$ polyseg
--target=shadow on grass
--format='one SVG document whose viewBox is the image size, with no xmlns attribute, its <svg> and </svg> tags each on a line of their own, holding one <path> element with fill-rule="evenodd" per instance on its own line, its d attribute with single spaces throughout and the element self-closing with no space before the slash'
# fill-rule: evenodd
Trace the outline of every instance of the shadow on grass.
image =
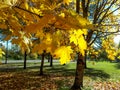
<svg viewBox="0 0 120 90">
<path fill-rule="evenodd" d="M 93 79 L 96 80 L 94 79 L 100 78 L 102 80 L 106 80 L 110 78 L 110 75 L 102 70 L 92 69 L 94 68 L 87 68 L 89 69 L 85 69 L 84 75 L 87 76 L 88 76 Z M 63 66 L 57 65 L 51 68 L 49 68 L 47 69 L 49 73 L 58 73 L 56 72 L 61 73 L 65 76 L 74 76 L 75 75 L 75 71 L 77 70 L 73 69 L 68 69 L 67 66 Z"/>
<path fill-rule="evenodd" d="M 39 71 L 40 67 L 37 63 L 37 65 L 27 65 L 26 69 L 23 69 L 23 64 L 5 64 L 5 65 L 3 68 L 1 65 L 0 70 L 0 72 L 21 72 L 34 71 L 32 70 L 38 71 L 39 74 Z M 74 75 L 75 73 L 75 69 L 67 69 L 67 65 L 61 65 L 57 64 L 59 65 L 53 65 L 55 66 L 51 67 L 48 65 L 44 65 L 43 70 L 44 68 L 44 73 L 46 74 L 50 74 L 55 73 L 53 74 L 58 73 L 60 73 L 65 76 Z"/>
<path fill-rule="evenodd" d="M 110 75 L 105 72 L 101 70 L 97 70 L 92 68 L 89 68 L 85 70 L 85 74 L 83 75 L 88 76 L 95 80 L 98 78 L 100 78 L 102 80 L 106 80 L 110 78 Z"/>
<path fill-rule="evenodd" d="M 118 69 L 120 69 L 120 62 L 118 63 L 116 63 L 115 67 Z"/>
<path fill-rule="evenodd" d="M 11 64 L 2 64 L 0 67 L 0 72 L 20 72 L 18 71 L 22 72 L 20 71 L 26 71 L 32 69 L 37 69 L 38 68 L 39 70 L 39 66 L 37 65 L 33 65 L 35 64 L 31 65 L 33 66 L 27 65 L 26 69 L 22 69 L 24 68 L 24 65 L 21 63 L 11 63 L 13 64 L 9 63 Z"/>
<path fill-rule="evenodd" d="M 59 74 L 60 73 L 64 76 L 74 76 L 75 74 L 75 69 L 68 69 L 66 65 L 65 66 L 59 65 L 54 65 L 54 67 L 48 68 L 46 68 L 47 72 L 51 74 L 54 73 L 58 73 Z"/>
<path fill-rule="evenodd" d="M 49 75 L 53 75 L 53 74 L 58 77 L 61 76 L 66 76 L 64 77 L 69 76 L 74 76 L 75 74 L 75 69 L 67 67 L 69 66 L 67 65 L 61 65 L 57 64 L 59 65 L 55 65 L 52 67 L 48 66 L 50 65 L 45 65 L 44 68 L 44 72 L 47 76 L 47 73 Z M 33 72 L 32 69 L 36 70 L 39 74 L 39 70 L 40 66 L 38 65 L 39 64 L 30 66 L 28 65 L 27 69 L 23 69 L 23 65 L 19 65 L 19 64 L 15 66 L 13 66 L 11 65 L 7 67 L 3 67 L 1 68 L 0 66 L 0 72 L 20 72 L 24 71 L 22 72 L 26 71 L 24 72 L 31 71 Z M 89 68 L 85 70 L 85 74 L 83 75 L 88 76 L 91 78 L 95 80 L 95 79 L 100 78 L 103 80 L 109 79 L 110 77 L 110 75 L 105 72 L 101 70 L 91 69 L 93 68 Z M 116 67 L 120 68 L 120 62 Z"/>
<path fill-rule="evenodd" d="M 37 65 L 33 65 L 29 66 L 29 64 L 26 70 L 23 69 L 23 65 L 20 65 L 20 67 L 10 65 L 7 67 L 2 67 L 0 68 L 0 72 L 16 72 L 12 75 L 14 76 L 7 75 L 9 76 L 5 77 L 4 76 L 5 75 L 9 73 L 4 74 L 1 74 L 0 81 L 2 82 L 3 80 L 6 81 L 7 84 L 9 80 L 9 84 L 10 82 L 11 84 L 6 87 L 9 88 L 12 90 L 18 90 L 13 88 L 18 88 L 20 87 L 25 90 L 29 89 L 30 90 L 31 90 L 30 86 L 36 86 L 34 87 L 39 89 L 33 89 L 36 90 L 43 90 L 40 88 L 50 88 L 50 90 L 68 90 L 73 82 L 73 80 L 75 73 L 75 69 L 71 68 L 70 69 L 68 65 L 54 65 L 53 67 L 49 67 L 49 65 L 45 65 L 44 68 L 44 70 L 45 76 L 38 76 L 39 72 L 39 67 L 41 66 Z M 103 80 L 109 79 L 110 78 L 109 74 L 106 73 L 101 70 L 91 69 L 93 68 L 89 68 L 85 70 L 85 76 L 88 76 L 94 80 L 98 78 L 98 77 L 102 79 Z M 4 90 L 5 86 L 3 81 L 2 89 L 0 89 L 0 90 Z M 67 87 L 67 89 L 62 89 L 62 85 L 63 86 Z M 37 71 L 32 71 L 32 69 L 37 69 Z M 56 89 L 52 88 L 54 87 L 58 88 Z M 10 87 L 11 85 L 12 84 L 13 87 Z M 19 73 L 16 73 L 17 72 Z M 3 78 L 2 76 L 3 75 Z"/>
</svg>

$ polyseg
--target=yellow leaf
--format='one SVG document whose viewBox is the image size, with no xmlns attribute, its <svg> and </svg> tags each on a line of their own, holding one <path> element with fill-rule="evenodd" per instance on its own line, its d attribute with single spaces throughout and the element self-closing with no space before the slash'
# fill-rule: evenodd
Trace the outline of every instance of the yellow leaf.
<svg viewBox="0 0 120 90">
<path fill-rule="evenodd" d="M 89 29 L 82 29 L 82 30 L 85 36 L 86 35 L 88 34 L 87 30 Z"/>
<path fill-rule="evenodd" d="M 3 54 L 4 55 L 5 54 L 0 47 L 0 56 L 1 58 Z"/>
<path fill-rule="evenodd" d="M 29 6 L 27 2 L 25 2 L 25 7 L 28 11 Z"/>
<path fill-rule="evenodd" d="M 0 24 L 0 28 L 3 29 L 7 29 L 7 25 L 3 24 Z"/>
<path fill-rule="evenodd" d="M 44 43 L 47 44 L 51 44 L 52 42 L 51 34 L 46 33 L 48 34 L 45 35 L 45 39 Z"/>
<path fill-rule="evenodd" d="M 111 60 L 115 60 L 115 56 L 111 55 L 108 55 L 108 58 Z"/>
<path fill-rule="evenodd" d="M 72 0 L 63 0 L 63 3 L 69 5 L 70 2 L 72 2 Z"/>
<path fill-rule="evenodd" d="M 78 49 L 84 57 L 84 53 L 87 48 L 87 44 L 83 36 L 84 32 L 80 29 L 76 30 L 71 30 L 70 33 L 70 42 L 75 44 L 76 46 L 77 48 L 78 46 Z M 76 50 L 77 50 L 77 49 L 76 48 Z"/>
<path fill-rule="evenodd" d="M 116 57 L 119 59 L 120 59 L 120 56 Z"/>
<path fill-rule="evenodd" d="M 64 18 L 65 17 L 65 13 L 60 13 L 59 16 Z"/>
<path fill-rule="evenodd" d="M 85 52 L 85 51 L 87 48 L 87 44 L 83 36 L 81 36 L 78 40 L 78 46 L 82 55 L 84 56 Z"/>
<path fill-rule="evenodd" d="M 59 56 L 60 59 L 60 63 L 62 64 L 66 64 L 64 63 L 70 62 L 71 58 L 71 53 L 73 53 L 72 48 L 71 50 L 71 46 L 63 46 L 59 47 L 59 48 L 55 50 L 54 55 L 57 59 Z"/>
</svg>

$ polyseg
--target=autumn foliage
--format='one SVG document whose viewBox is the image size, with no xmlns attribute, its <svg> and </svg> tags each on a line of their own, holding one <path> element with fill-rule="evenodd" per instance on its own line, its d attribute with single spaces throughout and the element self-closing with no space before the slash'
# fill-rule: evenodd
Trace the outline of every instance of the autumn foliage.
<svg viewBox="0 0 120 90">
<path fill-rule="evenodd" d="M 90 25 L 89 21 L 84 18 L 80 15 L 79 15 L 72 10 L 68 10 L 64 8 L 67 3 L 68 6 L 70 1 L 71 3 L 71 0 L 64 0 L 60 2 L 55 0 L 56 1 L 51 2 L 50 0 L 46 1 L 42 0 L 39 1 L 33 0 L 29 2 L 25 1 L 20 1 L 8 2 L 10 1 L 4 2 L 0 2 L 5 4 L 5 6 L 1 7 L 1 11 L 2 13 L 0 14 L 1 20 L 1 29 L 5 29 L 2 31 L 6 33 L 7 35 L 5 39 L 6 40 L 12 39 L 12 43 L 14 44 L 18 44 L 21 48 L 22 52 L 28 51 L 26 52 L 28 53 L 30 52 L 30 48 L 32 47 L 32 50 L 31 50 L 33 53 L 37 52 L 38 54 L 42 54 L 44 50 L 47 53 L 51 53 L 52 56 L 56 58 L 60 58 L 61 65 L 62 64 L 70 61 L 72 57 L 70 56 L 76 52 L 81 52 L 82 55 L 84 55 L 84 52 L 87 47 L 87 44 L 84 38 L 85 35 L 87 35 L 87 29 L 91 27 L 93 25 Z M 8 7 L 10 7 L 11 5 L 11 8 Z"/>
</svg>

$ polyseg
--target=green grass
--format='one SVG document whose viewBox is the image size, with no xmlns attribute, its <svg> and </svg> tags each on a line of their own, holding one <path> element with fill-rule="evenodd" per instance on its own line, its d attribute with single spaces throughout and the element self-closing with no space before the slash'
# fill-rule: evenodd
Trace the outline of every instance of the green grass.
<svg viewBox="0 0 120 90">
<path fill-rule="evenodd" d="M 53 67 L 49 67 L 49 63 L 45 63 L 44 68 L 44 76 L 39 76 L 39 71 L 40 63 L 27 63 L 27 68 L 25 71 L 23 68 L 23 63 L 19 63 L 5 64 L 0 65 L 0 82 L 2 82 L 2 84 L 0 84 L 0 87 L 3 87 L 3 88 L 8 87 L 9 89 L 16 90 L 16 88 L 22 87 L 20 88 L 23 89 L 28 89 L 32 90 L 31 88 L 35 89 L 34 90 L 39 88 L 40 89 L 42 90 L 42 88 L 49 88 L 52 90 L 68 90 L 72 85 L 74 81 L 74 78 L 76 65 L 75 63 L 71 63 L 64 65 L 60 65 L 58 62 L 56 63 L 57 62 L 53 63 Z M 92 62 L 87 62 L 87 69 L 85 69 L 84 80 L 84 85 L 83 90 L 90 90 L 92 89 L 94 84 L 97 82 L 117 82 L 119 81 L 120 83 L 120 63 L 101 62 L 94 62 L 90 61 Z M 19 85 L 15 87 L 14 82 L 16 85 L 16 80 Z M 7 86 L 6 87 L 6 83 L 11 84 Z M 12 86 L 14 87 L 11 87 Z M 2 90 L 1 88 L 0 89 Z"/>
<path fill-rule="evenodd" d="M 100 74 L 100 72 L 104 74 L 105 76 L 106 74 L 106 79 L 116 80 L 120 80 L 120 63 L 113 63 L 107 62 L 103 61 L 105 62 L 94 62 L 94 64 L 93 66 L 93 62 L 88 62 L 88 68 L 94 69 L 93 72 L 99 70 L 97 71 L 101 71 L 97 73 Z M 108 78 L 107 76 L 108 74 Z M 101 73 L 101 75 L 102 75 L 102 74 Z"/>
</svg>

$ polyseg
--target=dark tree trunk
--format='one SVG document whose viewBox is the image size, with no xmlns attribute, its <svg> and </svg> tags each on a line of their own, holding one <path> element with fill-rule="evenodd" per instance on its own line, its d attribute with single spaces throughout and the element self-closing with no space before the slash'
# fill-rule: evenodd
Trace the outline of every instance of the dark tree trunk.
<svg viewBox="0 0 120 90">
<path fill-rule="evenodd" d="M 5 60 L 5 64 L 7 64 L 8 58 L 8 41 L 6 41 L 6 51 Z"/>
<path fill-rule="evenodd" d="M 83 81 L 84 67 L 84 58 L 79 52 L 77 62 L 76 71 L 74 83 L 71 89 L 72 90 L 81 90 L 81 89 L 83 86 Z"/>
<path fill-rule="evenodd" d="M 5 64 L 7 64 L 8 58 L 8 41 L 6 41 L 6 51 L 5 60 Z"/>
<path fill-rule="evenodd" d="M 45 54 L 43 52 L 42 57 L 40 69 L 40 75 L 43 75 L 43 70 L 44 62 L 44 58 Z"/>
<path fill-rule="evenodd" d="M 48 54 L 48 62 L 50 62 L 50 54 Z"/>
<path fill-rule="evenodd" d="M 84 57 L 79 53 L 78 52 L 78 56 L 76 68 L 75 78 L 73 86 L 72 85 L 71 90 L 81 90 L 81 89 L 83 86 L 83 81 L 84 67 Z M 76 0 L 76 13 L 80 14 L 79 13 L 80 7 L 80 0 Z"/>
<path fill-rule="evenodd" d="M 27 59 L 27 54 L 25 50 L 24 55 L 24 69 L 26 69 L 26 65 Z"/>
<path fill-rule="evenodd" d="M 84 64 L 85 67 L 83 68 L 87 69 L 87 51 L 85 51 L 85 55 L 84 59 L 85 65 Z"/>
<path fill-rule="evenodd" d="M 53 65 L 53 59 L 51 54 L 50 56 L 50 67 L 54 66 Z"/>
</svg>

